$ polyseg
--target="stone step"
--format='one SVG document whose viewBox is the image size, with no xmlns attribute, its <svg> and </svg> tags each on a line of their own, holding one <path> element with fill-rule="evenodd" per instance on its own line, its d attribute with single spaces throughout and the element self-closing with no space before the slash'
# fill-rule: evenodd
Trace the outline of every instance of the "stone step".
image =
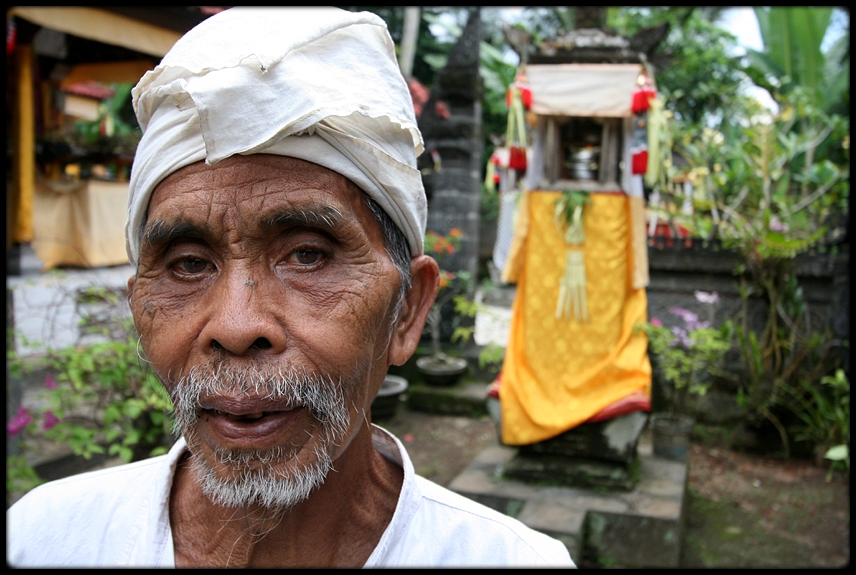
<svg viewBox="0 0 856 575">
<path fill-rule="evenodd" d="M 578 564 L 627 568 L 677 567 L 680 557 L 680 544 L 683 533 L 688 466 L 686 462 L 669 460 L 652 455 L 649 434 L 643 432 L 639 442 L 639 482 L 630 492 L 603 492 L 599 490 L 545 485 L 534 485 L 504 478 L 503 470 L 517 453 L 515 448 L 499 445 L 488 448 L 479 454 L 467 468 L 450 483 L 449 489 L 516 518 L 532 528 L 550 535 L 562 541 Z"/>
<path fill-rule="evenodd" d="M 683 532 L 688 463 L 654 456 L 650 431 L 646 425 L 639 435 L 636 445 L 639 478 L 630 491 L 609 491 L 605 488 L 585 488 L 535 484 L 506 478 L 502 472 L 510 466 L 519 449 L 499 444 L 483 451 L 448 486 L 452 490 L 520 520 L 527 525 L 563 541 L 577 562 L 583 561 L 588 565 L 627 567 L 678 567 Z M 491 407 L 486 403 L 487 384 L 483 382 L 464 382 L 448 388 L 413 384 L 409 387 L 407 402 L 410 409 L 431 413 L 459 415 L 486 414 Z"/>
</svg>

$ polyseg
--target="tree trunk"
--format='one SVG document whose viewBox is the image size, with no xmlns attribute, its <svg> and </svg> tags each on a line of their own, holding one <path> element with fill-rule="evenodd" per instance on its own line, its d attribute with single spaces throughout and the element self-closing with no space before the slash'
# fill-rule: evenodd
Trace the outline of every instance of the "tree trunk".
<svg viewBox="0 0 856 575">
<path fill-rule="evenodd" d="M 421 15 L 421 11 L 419 7 L 404 7 L 404 21 L 399 60 L 400 67 L 402 74 L 406 79 L 412 76 L 412 72 L 418 36 L 419 27 Z"/>
</svg>

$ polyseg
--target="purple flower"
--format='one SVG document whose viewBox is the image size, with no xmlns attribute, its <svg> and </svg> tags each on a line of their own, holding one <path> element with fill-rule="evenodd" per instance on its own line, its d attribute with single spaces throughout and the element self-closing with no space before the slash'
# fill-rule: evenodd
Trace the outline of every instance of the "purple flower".
<svg viewBox="0 0 856 575">
<path fill-rule="evenodd" d="M 683 308 L 677 307 L 673 307 L 669 310 L 674 314 L 683 319 L 685 323 L 689 324 L 698 322 L 698 316 L 690 311 Z"/>
<path fill-rule="evenodd" d="M 54 378 L 51 374 L 48 374 L 45 379 L 44 382 L 45 387 L 49 389 L 57 389 L 58 385 L 58 384 Z"/>
<path fill-rule="evenodd" d="M 669 345 L 671 347 L 675 347 L 679 345 L 684 348 L 688 348 L 692 345 L 692 341 L 688 333 L 685 329 L 675 326 L 671 327 L 671 331 L 675 337 Z"/>
<path fill-rule="evenodd" d="M 44 414 L 44 419 L 42 427 L 45 431 L 49 430 L 61 421 L 53 412 L 48 410 Z"/>
<path fill-rule="evenodd" d="M 696 314 L 680 307 L 674 307 L 669 310 L 674 314 L 683 319 L 687 330 L 692 331 L 699 329 L 709 327 L 709 322 L 700 322 Z"/>
<path fill-rule="evenodd" d="M 16 435 L 25 429 L 28 424 L 32 422 L 32 418 L 29 413 L 26 407 L 19 407 L 17 413 L 11 420 L 7 422 L 7 431 L 12 435 Z"/>
</svg>

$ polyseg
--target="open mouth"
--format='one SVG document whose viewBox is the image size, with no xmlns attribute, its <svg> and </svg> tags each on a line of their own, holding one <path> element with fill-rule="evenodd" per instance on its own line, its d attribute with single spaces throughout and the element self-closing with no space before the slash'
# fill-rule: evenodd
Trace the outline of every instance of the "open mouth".
<svg viewBox="0 0 856 575">
<path fill-rule="evenodd" d="M 217 410 L 212 410 L 215 415 L 228 417 L 227 418 L 232 421 L 252 421 L 260 419 L 267 415 L 271 415 L 277 412 L 259 412 L 244 414 L 234 414 Z"/>
<path fill-rule="evenodd" d="M 282 443 L 286 437 L 292 437 L 300 434 L 304 426 L 312 424 L 307 412 L 304 408 L 278 409 L 271 405 L 271 409 L 258 409 L 263 406 L 247 407 L 218 405 L 219 409 L 212 407 L 203 407 L 200 422 L 209 440 L 223 447 L 255 449 L 266 448 Z"/>
</svg>

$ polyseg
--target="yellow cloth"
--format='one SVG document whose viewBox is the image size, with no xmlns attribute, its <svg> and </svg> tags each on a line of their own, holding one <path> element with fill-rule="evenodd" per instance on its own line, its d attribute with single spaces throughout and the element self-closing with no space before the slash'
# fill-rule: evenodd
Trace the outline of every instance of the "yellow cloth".
<svg viewBox="0 0 856 575">
<path fill-rule="evenodd" d="M 583 247 L 587 288 L 588 322 L 556 318 L 556 304 L 568 248 L 554 221 L 554 206 L 560 192 L 529 191 L 520 205 L 517 232 L 505 271 L 509 281 L 517 280 L 517 294 L 513 305 L 509 342 L 504 359 L 500 392 L 503 442 L 510 445 L 530 444 L 548 439 L 576 427 L 604 408 L 636 392 L 650 396 L 651 368 L 647 353 L 647 339 L 643 332 L 634 333 L 634 324 L 647 320 L 647 302 L 645 289 L 633 289 L 633 258 L 631 210 L 629 200 L 623 193 L 591 195 L 592 203 L 584 208 L 585 242 Z"/>
<path fill-rule="evenodd" d="M 124 229 L 127 211 L 128 182 L 86 180 L 75 183 L 54 182 L 39 180 L 36 187 L 33 212 L 34 236 L 32 244 L 38 258 L 44 263 L 43 271 L 62 266 L 93 267 L 127 265 L 129 261 L 125 250 Z"/>
</svg>

